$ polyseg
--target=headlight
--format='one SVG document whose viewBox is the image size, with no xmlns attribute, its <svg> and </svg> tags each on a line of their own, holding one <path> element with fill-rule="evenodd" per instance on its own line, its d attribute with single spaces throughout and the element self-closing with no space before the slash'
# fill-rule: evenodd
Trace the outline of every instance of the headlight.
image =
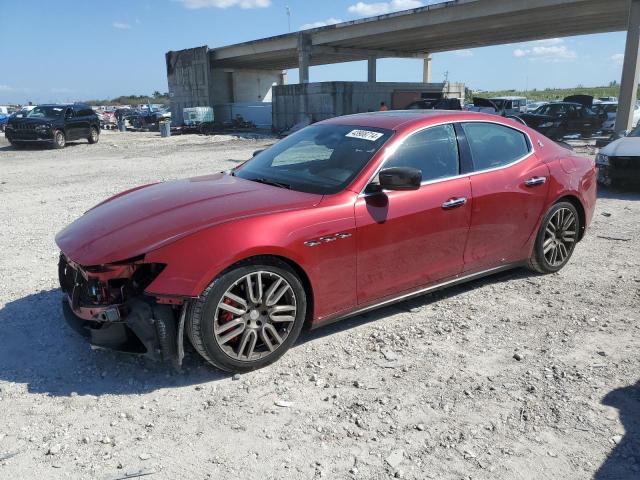
<svg viewBox="0 0 640 480">
<path fill-rule="evenodd" d="M 546 122 L 539 125 L 539 128 L 548 128 L 553 126 L 553 122 Z"/>
<path fill-rule="evenodd" d="M 14 127 L 10 124 L 7 124 L 5 128 L 7 129 L 5 130 L 12 130 L 13 128 Z"/>
<path fill-rule="evenodd" d="M 600 153 L 596 155 L 595 164 L 599 166 L 610 166 L 609 157 L 606 155 Z"/>
</svg>

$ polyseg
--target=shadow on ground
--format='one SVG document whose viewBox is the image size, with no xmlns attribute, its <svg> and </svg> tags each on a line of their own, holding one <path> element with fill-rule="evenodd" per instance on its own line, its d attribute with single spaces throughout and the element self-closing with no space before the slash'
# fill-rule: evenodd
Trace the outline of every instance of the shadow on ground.
<svg viewBox="0 0 640 480">
<path fill-rule="evenodd" d="M 602 402 L 605 405 L 613 407 L 619 410 L 620 420 L 624 427 L 625 433 L 595 475 L 593 480 L 623 480 L 640 479 L 640 380 L 634 385 L 614 390 L 605 396 Z"/>
<path fill-rule="evenodd" d="M 227 374 L 209 367 L 194 353 L 187 354 L 181 374 L 174 371 L 171 366 L 150 361 L 134 356 L 103 350 L 92 350 L 85 339 L 72 330 L 64 321 L 61 306 L 63 296 L 59 289 L 36 293 L 8 303 L 0 311 L 0 380 L 26 384 L 29 392 L 48 394 L 54 396 L 67 396 L 74 392 L 80 395 L 96 395 L 109 394 L 120 395 L 145 393 L 163 388 L 193 385 L 228 378 Z"/>
<path fill-rule="evenodd" d="M 382 321 L 387 317 L 400 312 L 406 312 L 432 304 L 444 299 L 451 298 L 474 289 L 487 285 L 538 276 L 538 275 L 523 268 L 506 271 L 431 293 L 423 295 L 398 303 L 353 317 L 303 333 L 298 343 L 304 343 L 373 322 Z"/>
<path fill-rule="evenodd" d="M 0 311 L 0 380 L 27 385 L 28 391 L 56 396 L 68 396 L 75 392 L 79 395 L 94 395 L 111 394 L 116 395 L 139 394 L 154 391 L 162 388 L 194 385 L 229 378 L 229 374 L 217 370 L 209 366 L 196 352 L 187 350 L 182 372 L 177 373 L 168 365 L 153 362 L 139 357 L 103 350 L 92 350 L 85 339 L 72 330 L 64 321 L 61 308 L 62 293 L 57 289 L 36 293 L 8 303 Z M 304 331 L 296 346 L 327 336 L 385 318 L 398 312 L 421 307 L 445 298 L 452 297 L 483 285 L 531 276 L 530 272 L 523 270 L 513 270 L 410 300 L 348 319 L 310 331 Z"/>
</svg>

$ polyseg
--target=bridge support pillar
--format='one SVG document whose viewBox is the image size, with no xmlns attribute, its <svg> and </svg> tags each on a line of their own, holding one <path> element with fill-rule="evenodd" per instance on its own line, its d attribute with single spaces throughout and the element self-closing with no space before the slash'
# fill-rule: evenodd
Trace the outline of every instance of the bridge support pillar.
<svg viewBox="0 0 640 480">
<path fill-rule="evenodd" d="M 640 0 L 632 0 L 629 13 L 627 34 L 622 74 L 620 94 L 616 118 L 615 131 L 621 131 L 633 128 L 633 116 L 637 99 L 637 91 L 640 78 L 640 60 L 639 56 L 640 36 Z"/>
</svg>

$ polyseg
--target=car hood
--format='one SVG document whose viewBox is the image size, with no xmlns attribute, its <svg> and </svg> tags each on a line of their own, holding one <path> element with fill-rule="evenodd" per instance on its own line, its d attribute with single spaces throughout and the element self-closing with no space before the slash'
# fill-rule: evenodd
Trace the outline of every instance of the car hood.
<svg viewBox="0 0 640 480">
<path fill-rule="evenodd" d="M 589 95 L 582 95 L 571 95 L 564 98 L 563 102 L 577 103 L 583 105 L 584 107 L 591 108 L 593 104 L 594 97 Z"/>
<path fill-rule="evenodd" d="M 630 157 L 640 157 L 640 137 L 623 137 L 611 143 L 600 150 L 600 153 L 608 156 L 619 157 L 617 156 Z"/>
<path fill-rule="evenodd" d="M 198 231 L 221 223 L 268 213 L 312 207 L 322 199 L 321 195 L 302 193 L 258 183 L 221 173 L 212 175 L 149 185 L 123 192 L 96 206 L 61 231 L 56 237 L 56 242 L 63 253 L 74 262 L 86 266 L 91 266 L 121 261 L 141 255 Z"/>
<path fill-rule="evenodd" d="M 38 124 L 49 123 L 57 121 L 57 119 L 52 117 L 43 117 L 33 118 L 19 117 L 15 117 L 8 120 L 12 124 L 31 124 L 35 125 Z"/>
<path fill-rule="evenodd" d="M 481 108 L 493 108 L 496 112 L 500 111 L 500 109 L 496 103 L 495 103 L 491 100 L 485 98 L 479 97 L 474 97 L 473 102 L 474 107 Z"/>
</svg>

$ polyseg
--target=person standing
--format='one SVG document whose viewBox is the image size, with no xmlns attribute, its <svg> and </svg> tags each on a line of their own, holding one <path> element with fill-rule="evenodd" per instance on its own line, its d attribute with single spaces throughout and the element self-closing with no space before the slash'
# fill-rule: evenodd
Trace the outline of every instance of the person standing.
<svg viewBox="0 0 640 480">
<path fill-rule="evenodd" d="M 385 102 L 384 101 L 380 103 L 380 107 L 379 111 L 388 111 L 389 109 Z"/>
</svg>

